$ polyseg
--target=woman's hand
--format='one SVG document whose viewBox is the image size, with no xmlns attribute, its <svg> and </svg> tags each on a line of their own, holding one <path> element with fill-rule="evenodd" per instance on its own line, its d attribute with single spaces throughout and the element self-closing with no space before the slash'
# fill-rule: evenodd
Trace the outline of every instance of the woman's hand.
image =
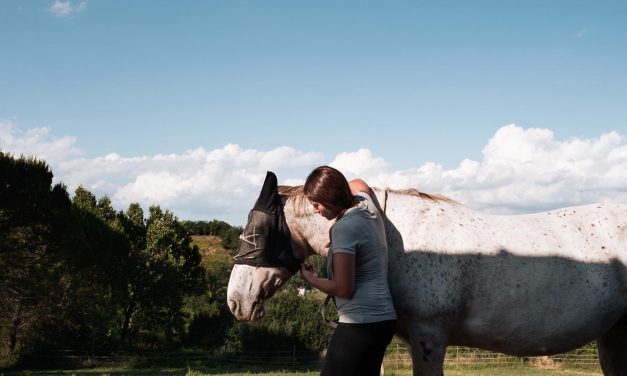
<svg viewBox="0 0 627 376">
<path fill-rule="evenodd" d="M 311 285 L 313 280 L 318 278 L 318 276 L 314 269 L 312 265 L 307 264 L 303 263 L 300 267 L 300 272 L 303 279 Z"/>
<path fill-rule="evenodd" d="M 335 272 L 335 278 L 332 280 L 319 277 L 312 266 L 307 264 L 301 264 L 300 271 L 303 279 L 313 287 L 325 293 L 338 297 L 346 299 L 350 299 L 354 293 L 355 275 L 355 258 L 354 254 L 338 253 L 333 256 L 333 269 Z"/>
</svg>

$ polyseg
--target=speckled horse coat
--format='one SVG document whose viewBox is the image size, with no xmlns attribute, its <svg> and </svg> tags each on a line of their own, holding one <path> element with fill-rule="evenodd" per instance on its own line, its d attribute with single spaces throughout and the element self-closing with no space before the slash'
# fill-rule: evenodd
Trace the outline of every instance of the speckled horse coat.
<svg viewBox="0 0 627 376">
<path fill-rule="evenodd" d="M 603 375 L 627 375 L 627 205 L 603 204 L 575 207 L 528 215 L 490 215 L 477 212 L 439 196 L 428 195 L 415 191 L 375 191 L 379 205 L 384 213 L 389 252 L 389 283 L 399 318 L 397 334 L 410 344 L 414 375 L 441 376 L 447 344 L 471 346 L 519 356 L 548 355 L 572 350 L 597 339 Z M 284 209 L 295 247 L 306 253 L 326 254 L 329 223 L 310 211 L 299 187 L 281 187 L 280 191 L 286 198 Z M 264 286 L 266 297 L 273 293 L 272 287 L 281 285 L 281 268 L 265 270 L 265 277 L 253 277 L 253 271 L 234 268 L 229 287 L 229 305 L 240 319 L 247 315 L 244 301 L 238 301 L 237 314 L 233 308 L 236 285 L 245 279 Z"/>
</svg>

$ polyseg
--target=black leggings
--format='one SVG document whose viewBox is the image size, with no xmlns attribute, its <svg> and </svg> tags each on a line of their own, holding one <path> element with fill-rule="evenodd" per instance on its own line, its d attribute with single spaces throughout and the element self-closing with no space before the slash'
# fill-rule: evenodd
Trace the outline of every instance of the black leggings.
<svg viewBox="0 0 627 376">
<path fill-rule="evenodd" d="M 321 376 L 348 376 L 352 375 L 367 376 L 379 376 L 380 368 L 385 351 L 395 332 L 396 320 L 391 320 L 371 323 L 356 324 L 339 323 L 332 336 L 321 371 Z"/>
</svg>

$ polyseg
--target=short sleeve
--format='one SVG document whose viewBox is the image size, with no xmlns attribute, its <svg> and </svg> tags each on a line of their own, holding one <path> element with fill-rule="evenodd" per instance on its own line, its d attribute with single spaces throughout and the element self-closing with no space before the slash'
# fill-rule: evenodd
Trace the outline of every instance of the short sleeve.
<svg viewBox="0 0 627 376">
<path fill-rule="evenodd" d="M 356 253 L 358 242 L 359 237 L 355 230 L 354 226 L 348 226 L 344 221 L 340 221 L 335 224 L 332 230 L 332 247 L 334 253 L 346 253 L 355 255 Z"/>
</svg>

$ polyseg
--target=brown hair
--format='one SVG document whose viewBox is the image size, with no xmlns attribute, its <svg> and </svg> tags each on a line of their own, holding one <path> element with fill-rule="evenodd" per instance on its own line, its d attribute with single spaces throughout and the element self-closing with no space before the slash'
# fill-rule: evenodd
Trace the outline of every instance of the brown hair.
<svg viewBox="0 0 627 376">
<path fill-rule="evenodd" d="M 327 166 L 320 166 L 313 170 L 307 178 L 303 188 L 305 196 L 312 201 L 319 202 L 332 211 L 336 217 L 341 215 L 349 208 L 353 205 L 354 198 L 347 180 L 343 174 L 337 169 Z"/>
</svg>

